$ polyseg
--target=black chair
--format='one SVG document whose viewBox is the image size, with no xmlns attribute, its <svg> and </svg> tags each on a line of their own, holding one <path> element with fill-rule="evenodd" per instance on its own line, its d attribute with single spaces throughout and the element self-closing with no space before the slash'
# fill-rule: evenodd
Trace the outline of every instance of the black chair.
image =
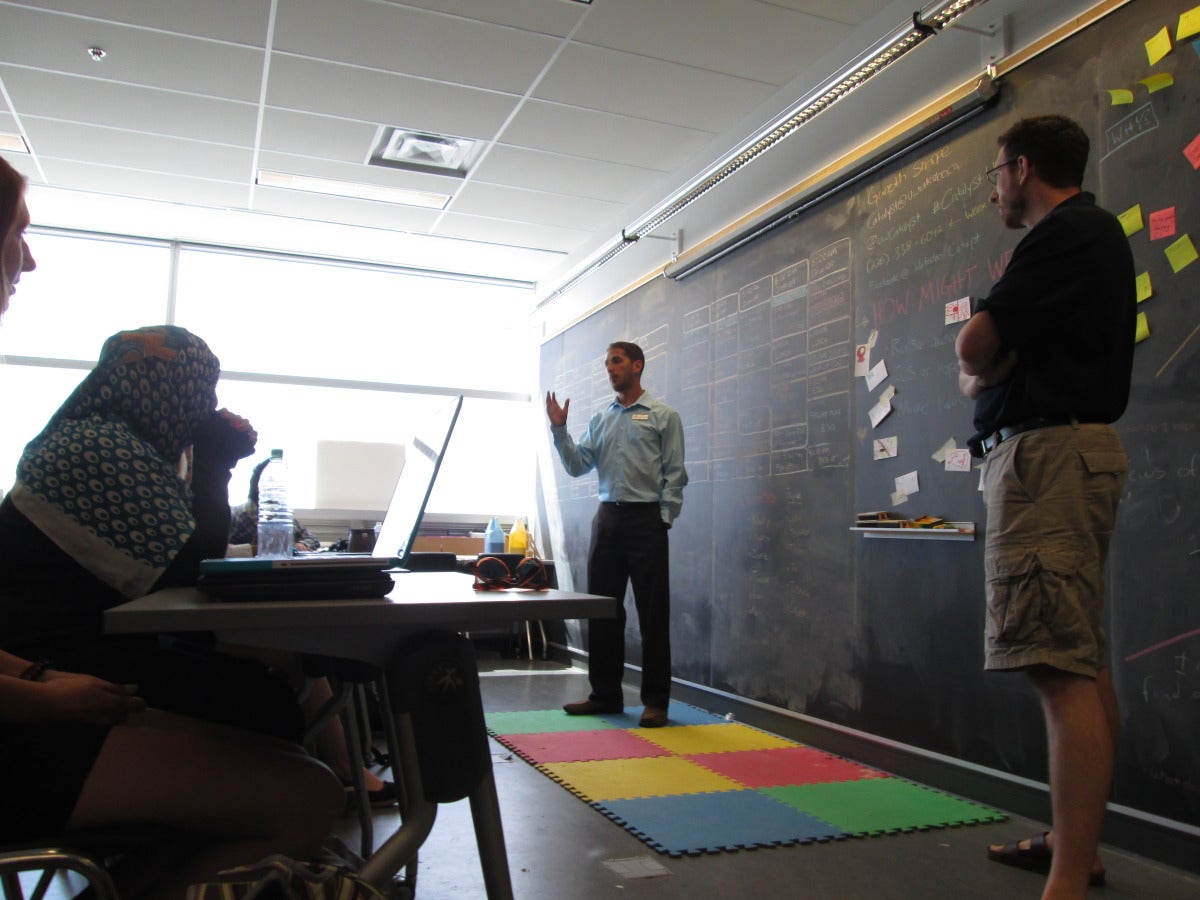
<svg viewBox="0 0 1200 900">
<path fill-rule="evenodd" d="M 119 900 L 110 869 L 132 850 L 144 848 L 163 839 L 163 829 L 146 826 L 115 826 L 110 828 L 99 828 L 5 844 L 0 844 L 0 887 L 4 900 L 44 900 L 51 889 L 57 887 L 73 873 L 83 879 L 84 884 L 76 890 L 68 884 L 67 896 L 75 896 L 86 891 L 92 900 Z M 23 886 L 21 875 L 34 873 L 38 877 L 31 891 Z"/>
</svg>

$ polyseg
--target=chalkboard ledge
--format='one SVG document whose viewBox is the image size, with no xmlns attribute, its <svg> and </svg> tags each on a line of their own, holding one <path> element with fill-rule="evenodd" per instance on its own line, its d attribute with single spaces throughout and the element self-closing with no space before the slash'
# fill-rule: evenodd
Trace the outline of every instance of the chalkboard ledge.
<svg viewBox="0 0 1200 900">
<path fill-rule="evenodd" d="M 973 541 L 975 536 L 975 524 L 971 522 L 948 522 L 951 527 L 939 529 L 854 526 L 849 527 L 849 531 L 862 533 L 866 538 L 876 538 L 918 540 L 940 540 Z"/>
</svg>

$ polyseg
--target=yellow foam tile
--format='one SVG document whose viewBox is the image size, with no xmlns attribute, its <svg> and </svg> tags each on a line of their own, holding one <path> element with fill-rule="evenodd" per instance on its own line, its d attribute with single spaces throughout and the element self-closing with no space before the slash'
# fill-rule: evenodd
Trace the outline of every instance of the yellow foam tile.
<svg viewBox="0 0 1200 900">
<path fill-rule="evenodd" d="M 612 800 L 742 790 L 741 784 L 681 758 L 673 757 L 649 757 L 643 758 L 542 764 L 539 769 L 585 800 L 593 802 Z"/>
<path fill-rule="evenodd" d="M 672 727 L 654 730 L 648 734 L 646 728 L 638 731 L 639 736 L 680 756 L 689 756 L 698 754 L 768 749 L 796 746 L 795 742 L 741 724 L 731 723 Z"/>
</svg>

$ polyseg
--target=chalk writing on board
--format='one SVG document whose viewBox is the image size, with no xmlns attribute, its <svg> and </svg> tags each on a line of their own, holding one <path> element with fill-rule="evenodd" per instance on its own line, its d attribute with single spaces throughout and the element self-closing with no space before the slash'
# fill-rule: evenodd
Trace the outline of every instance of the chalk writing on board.
<svg viewBox="0 0 1200 900">
<path fill-rule="evenodd" d="M 1101 161 L 1140 138 L 1148 135 L 1160 126 L 1152 103 L 1148 102 L 1105 130 L 1104 136 L 1106 149 Z"/>
</svg>

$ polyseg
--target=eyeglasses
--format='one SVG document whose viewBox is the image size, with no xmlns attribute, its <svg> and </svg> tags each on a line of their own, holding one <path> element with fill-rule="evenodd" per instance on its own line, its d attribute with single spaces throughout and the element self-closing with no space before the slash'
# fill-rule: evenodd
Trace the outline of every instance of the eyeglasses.
<svg viewBox="0 0 1200 900">
<path fill-rule="evenodd" d="M 1000 170 L 1019 161 L 1019 157 L 1010 159 L 995 166 L 989 169 L 985 172 L 985 176 L 992 185 L 997 184 L 999 173 Z"/>
</svg>

